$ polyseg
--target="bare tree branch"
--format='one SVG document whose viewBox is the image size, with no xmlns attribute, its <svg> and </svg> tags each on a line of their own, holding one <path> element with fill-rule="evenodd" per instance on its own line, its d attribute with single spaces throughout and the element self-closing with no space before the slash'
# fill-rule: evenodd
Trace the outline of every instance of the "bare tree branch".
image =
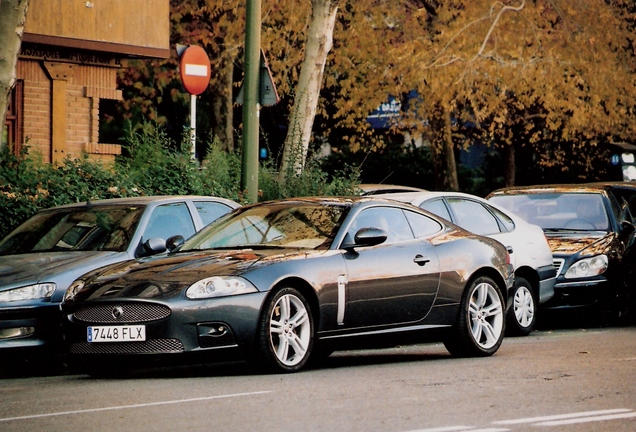
<svg viewBox="0 0 636 432">
<path fill-rule="evenodd" d="M 440 52 L 429 65 L 423 67 L 426 69 L 436 67 L 442 67 L 447 66 L 456 62 L 463 62 L 467 63 L 476 61 L 480 57 L 486 57 L 496 60 L 494 54 L 484 55 L 483 53 L 501 17 L 504 13 L 509 11 L 514 12 L 519 12 L 524 9 L 526 0 L 521 0 L 521 4 L 517 6 L 511 6 L 505 5 L 499 1 L 495 2 L 491 7 L 488 13 L 482 17 L 469 23 L 457 32 L 445 45 Z M 452 43 L 461 35 L 466 32 L 472 27 L 486 20 L 493 20 L 486 35 L 483 40 L 478 51 L 470 60 L 466 60 L 458 56 L 441 56 L 441 54 L 448 50 Z M 496 6 L 501 6 L 494 17 Z M 440 63 L 440 59 L 445 59 Z M 499 61 L 503 63 L 503 60 L 497 60 Z"/>
</svg>

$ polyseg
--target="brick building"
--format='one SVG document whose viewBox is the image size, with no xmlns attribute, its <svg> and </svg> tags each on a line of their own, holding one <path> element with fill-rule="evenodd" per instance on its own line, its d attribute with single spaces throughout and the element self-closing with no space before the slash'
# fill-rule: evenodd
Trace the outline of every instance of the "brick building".
<svg viewBox="0 0 636 432">
<path fill-rule="evenodd" d="M 75 158 L 86 152 L 94 158 L 111 160 L 122 151 L 119 145 L 100 141 L 100 107 L 104 101 L 122 99 L 121 91 L 116 88 L 116 73 L 129 58 L 169 58 L 169 0 L 30 0 L 16 73 L 17 81 L 10 98 L 3 138 L 16 155 L 26 143 L 30 153 L 40 153 L 46 162 L 58 162 L 69 156 Z"/>
</svg>

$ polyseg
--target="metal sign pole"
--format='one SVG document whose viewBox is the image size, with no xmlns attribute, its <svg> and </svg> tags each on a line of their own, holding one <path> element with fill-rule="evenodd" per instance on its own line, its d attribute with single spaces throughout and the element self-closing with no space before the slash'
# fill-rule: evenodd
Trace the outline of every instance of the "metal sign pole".
<svg viewBox="0 0 636 432">
<path fill-rule="evenodd" d="M 191 93 L 190 104 L 190 131 L 191 153 L 191 158 L 194 162 L 196 159 L 196 104 L 197 96 Z"/>
<path fill-rule="evenodd" d="M 245 60 L 245 80 L 244 89 L 242 166 L 241 187 L 246 193 L 246 198 L 251 202 L 258 202 L 258 159 L 259 137 L 259 83 L 261 24 L 261 0 L 247 0 L 246 17 Z"/>
<path fill-rule="evenodd" d="M 198 46 L 191 46 L 187 47 L 183 45 L 177 44 L 177 52 L 179 56 L 179 68 L 181 79 L 185 88 L 191 94 L 190 103 L 190 131 L 191 157 L 192 161 L 196 161 L 196 96 L 202 93 L 209 87 L 211 72 L 210 61 L 204 49 Z"/>
</svg>

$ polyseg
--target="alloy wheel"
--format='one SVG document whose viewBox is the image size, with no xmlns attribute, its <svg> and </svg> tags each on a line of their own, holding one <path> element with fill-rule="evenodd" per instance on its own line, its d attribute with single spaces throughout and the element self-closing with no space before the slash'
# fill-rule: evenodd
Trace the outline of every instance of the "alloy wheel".
<svg viewBox="0 0 636 432">
<path fill-rule="evenodd" d="M 469 316 L 472 336 L 475 342 L 481 347 L 485 349 L 489 349 L 496 345 L 499 341 L 504 328 L 504 308 L 495 287 L 488 283 L 483 282 L 475 286 L 471 296 L 469 306 Z"/>
<path fill-rule="evenodd" d="M 305 359 L 310 345 L 311 337 L 311 322 L 308 310 L 302 300 L 294 294 L 286 294 L 278 298 L 272 310 L 269 322 L 269 330 L 271 347 L 275 355 L 279 362 L 288 367 L 297 365 Z"/>
</svg>

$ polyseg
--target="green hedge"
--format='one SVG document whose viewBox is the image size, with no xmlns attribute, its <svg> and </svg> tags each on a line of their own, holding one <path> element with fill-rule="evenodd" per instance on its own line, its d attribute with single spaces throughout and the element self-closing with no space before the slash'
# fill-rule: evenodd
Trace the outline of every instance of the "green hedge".
<svg viewBox="0 0 636 432">
<path fill-rule="evenodd" d="M 162 128 L 146 125 L 138 131 L 129 131 L 124 148 L 124 155 L 118 157 L 114 164 L 107 165 L 84 156 L 76 159 L 66 159 L 60 164 L 44 163 L 39 155 L 25 152 L 18 157 L 10 154 L 6 148 L 0 153 L 0 239 L 15 227 L 41 209 L 63 204 L 116 197 L 185 194 L 216 196 L 232 199 L 245 204 L 244 193 L 240 190 L 241 168 L 241 154 L 224 152 L 218 142 L 209 143 L 210 149 L 202 165 L 190 161 L 189 142 L 185 139 L 180 143 L 171 142 Z M 343 171 L 339 178 L 329 178 L 316 163 L 310 161 L 302 174 L 287 173 L 285 185 L 278 182 L 278 175 L 272 166 L 262 165 L 259 174 L 259 201 L 298 196 L 333 195 L 354 195 L 358 189 L 358 174 L 355 170 Z"/>
</svg>

